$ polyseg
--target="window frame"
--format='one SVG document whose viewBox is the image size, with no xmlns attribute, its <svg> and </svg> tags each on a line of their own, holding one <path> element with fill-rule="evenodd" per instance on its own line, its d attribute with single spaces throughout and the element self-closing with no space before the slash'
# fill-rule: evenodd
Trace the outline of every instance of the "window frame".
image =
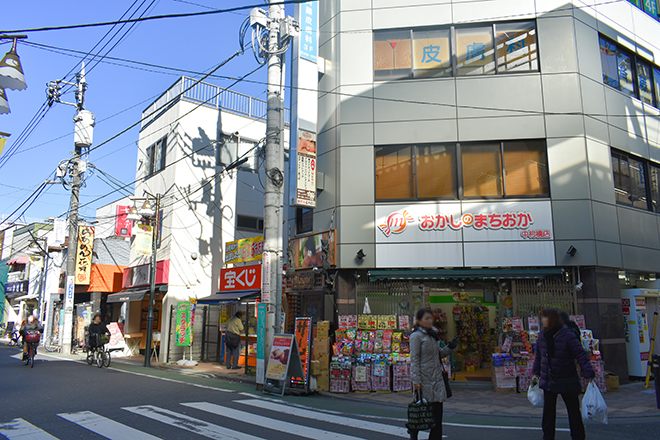
<svg viewBox="0 0 660 440">
<path fill-rule="evenodd" d="M 146 177 L 150 177 L 157 174 L 165 169 L 166 167 L 167 139 L 167 134 L 149 146 L 146 150 L 147 167 L 146 172 Z M 160 158 L 160 163 L 156 168 L 156 158 Z M 161 153 L 158 156 L 157 152 Z"/>
<path fill-rule="evenodd" d="M 623 201 L 617 200 L 615 195 L 615 199 L 616 204 L 636 209 L 654 212 L 660 212 L 660 211 L 654 209 L 653 198 L 653 194 L 651 186 L 651 176 L 650 172 L 652 167 L 657 169 L 660 173 L 660 164 L 653 163 L 648 160 L 621 150 L 611 148 L 610 155 L 611 159 L 616 158 L 620 163 L 621 159 L 625 159 L 628 165 L 628 177 L 629 181 L 632 181 L 632 175 L 630 169 L 630 161 L 631 159 L 641 164 L 644 175 L 644 193 L 646 200 L 646 208 L 635 206 L 633 200 L 629 203 Z M 615 193 L 617 189 L 616 182 L 614 176 L 614 170 L 612 164 L 613 180 L 613 184 Z M 628 194 L 633 194 L 632 189 L 632 185 L 629 185 L 629 188 L 625 189 Z"/>
</svg>

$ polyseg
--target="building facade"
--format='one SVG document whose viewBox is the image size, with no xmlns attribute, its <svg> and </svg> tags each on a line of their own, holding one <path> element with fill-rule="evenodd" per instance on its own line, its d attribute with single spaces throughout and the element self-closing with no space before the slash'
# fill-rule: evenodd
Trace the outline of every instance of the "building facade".
<svg viewBox="0 0 660 440">
<path fill-rule="evenodd" d="M 319 80 L 318 123 L 318 171 L 326 175 L 314 211 L 292 210 L 289 221 L 297 235 L 336 230 L 336 266 L 326 272 L 326 291 L 335 297 L 325 316 L 363 314 L 367 301 L 372 313 L 410 315 L 423 303 L 450 315 L 477 298 L 487 322 L 483 331 L 495 336 L 503 318 L 535 316 L 543 306 L 558 306 L 572 315 L 583 315 L 599 345 L 607 369 L 627 380 L 626 333 L 622 311 L 621 290 L 654 280 L 660 269 L 660 22 L 632 3 L 554 2 L 500 0 L 475 4 L 458 1 L 394 0 L 332 0 L 319 3 L 319 53 L 325 68 Z M 467 335 L 450 317 L 446 334 L 462 338 L 469 352 L 491 346 L 495 343 Z"/>
</svg>

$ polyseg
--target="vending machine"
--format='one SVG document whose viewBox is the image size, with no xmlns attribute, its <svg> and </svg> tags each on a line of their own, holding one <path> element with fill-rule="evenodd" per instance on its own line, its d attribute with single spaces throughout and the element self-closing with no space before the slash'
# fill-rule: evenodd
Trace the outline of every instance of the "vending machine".
<svg viewBox="0 0 660 440">
<path fill-rule="evenodd" d="M 626 344 L 627 348 L 627 355 L 629 371 L 629 375 L 635 377 L 642 377 L 646 376 L 650 347 L 649 321 L 647 311 L 647 289 L 625 289 L 621 291 Z"/>
</svg>

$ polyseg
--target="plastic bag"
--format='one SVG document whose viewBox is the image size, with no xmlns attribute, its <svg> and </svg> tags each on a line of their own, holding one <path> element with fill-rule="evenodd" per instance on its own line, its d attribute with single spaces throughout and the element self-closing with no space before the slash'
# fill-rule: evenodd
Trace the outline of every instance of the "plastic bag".
<svg viewBox="0 0 660 440">
<path fill-rule="evenodd" d="M 538 380 L 533 380 L 528 389 L 527 395 L 528 399 L 532 405 L 537 406 L 535 407 L 543 408 L 544 404 L 544 395 L 543 390 L 539 389 Z"/>
<path fill-rule="evenodd" d="M 607 409 L 606 403 L 600 391 L 593 381 L 588 384 L 588 386 L 582 401 L 582 417 L 586 420 L 592 420 L 599 423 L 608 424 Z"/>
</svg>

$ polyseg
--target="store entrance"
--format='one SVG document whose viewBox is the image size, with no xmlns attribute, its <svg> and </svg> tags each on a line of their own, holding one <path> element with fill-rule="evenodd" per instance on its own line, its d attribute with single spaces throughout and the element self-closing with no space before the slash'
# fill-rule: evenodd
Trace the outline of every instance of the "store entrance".
<svg viewBox="0 0 660 440">
<path fill-rule="evenodd" d="M 456 337 L 458 341 L 458 347 L 450 358 L 452 378 L 458 381 L 491 381 L 492 354 L 497 345 L 498 310 L 497 295 L 492 286 L 484 286 L 457 291 L 451 288 L 431 287 L 425 298 L 434 315 L 435 326 L 438 330 L 441 340 L 446 343 Z"/>
</svg>

